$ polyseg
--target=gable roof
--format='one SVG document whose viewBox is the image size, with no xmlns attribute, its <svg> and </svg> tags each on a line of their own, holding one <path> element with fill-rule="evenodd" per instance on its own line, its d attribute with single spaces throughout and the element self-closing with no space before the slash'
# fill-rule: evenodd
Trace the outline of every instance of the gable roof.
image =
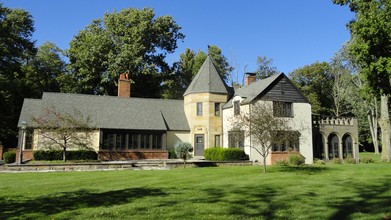
<svg viewBox="0 0 391 220">
<path fill-rule="evenodd" d="M 192 93 L 210 93 L 229 94 L 228 87 L 218 72 L 211 59 L 209 55 L 207 57 L 203 64 L 185 92 L 184 95 L 185 96 Z"/>
<path fill-rule="evenodd" d="M 169 100 L 157 99 L 135 98 L 124 98 L 113 96 L 106 96 L 88 95 L 64 93 L 44 93 L 41 99 L 25 99 L 23 105 L 19 120 L 19 125 L 23 121 L 27 122 L 29 127 L 36 127 L 33 118 L 36 117 L 44 116 L 47 109 L 53 108 L 60 113 L 67 113 L 71 114 L 77 111 L 84 117 L 90 117 L 96 128 L 111 129 L 148 130 L 181 130 L 185 131 L 190 130 L 184 110 L 183 105 L 183 100 Z"/>
<path fill-rule="evenodd" d="M 242 97 L 241 105 L 249 104 L 256 99 L 268 99 L 273 100 L 273 95 L 269 95 L 266 97 L 267 93 L 269 93 L 279 82 L 284 81 L 291 88 L 291 92 L 295 92 L 297 96 L 295 102 L 309 103 L 308 99 L 304 96 L 298 88 L 290 81 L 288 77 L 287 78 L 283 72 L 279 74 L 275 74 L 269 77 L 255 82 L 250 84 L 249 86 L 245 86 L 235 91 L 235 95 L 232 97 L 238 96 Z M 226 103 L 223 108 L 228 108 L 232 107 L 232 99 Z M 281 97 L 278 98 L 281 99 Z"/>
</svg>

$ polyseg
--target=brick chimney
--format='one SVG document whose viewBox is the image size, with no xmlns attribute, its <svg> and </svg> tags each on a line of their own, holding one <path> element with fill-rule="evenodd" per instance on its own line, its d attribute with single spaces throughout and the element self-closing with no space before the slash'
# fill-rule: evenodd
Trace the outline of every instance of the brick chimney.
<svg viewBox="0 0 391 220">
<path fill-rule="evenodd" d="M 130 80 L 128 74 L 120 74 L 120 77 L 118 81 L 118 97 L 122 97 L 129 98 L 130 96 Z"/>
<path fill-rule="evenodd" d="M 250 72 L 244 74 L 246 75 L 245 77 L 246 81 L 245 79 L 245 85 L 247 86 L 254 82 L 256 82 L 256 74 L 254 73 L 248 73 Z"/>
</svg>

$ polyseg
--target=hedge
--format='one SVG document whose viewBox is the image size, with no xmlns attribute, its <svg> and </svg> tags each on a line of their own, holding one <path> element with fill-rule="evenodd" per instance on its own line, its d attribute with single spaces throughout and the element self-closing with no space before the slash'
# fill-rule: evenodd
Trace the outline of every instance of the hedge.
<svg viewBox="0 0 391 220">
<path fill-rule="evenodd" d="M 248 156 L 246 155 L 244 151 L 238 148 L 226 148 L 215 147 L 207 149 L 204 152 L 205 159 L 209 160 L 218 161 L 224 161 L 243 160 L 248 160 Z"/>
<path fill-rule="evenodd" d="M 97 154 L 95 151 L 87 150 L 77 150 L 75 151 L 67 151 L 66 154 L 66 159 L 69 160 L 97 160 Z M 63 158 L 63 151 L 59 150 L 47 150 L 49 151 L 42 150 L 38 150 L 33 153 L 34 160 L 50 160 L 48 161 L 57 160 L 62 160 Z"/>
<path fill-rule="evenodd" d="M 12 151 L 8 151 L 10 152 L 5 152 L 3 155 L 3 156 L 5 163 L 14 163 L 16 160 L 16 152 Z"/>
</svg>

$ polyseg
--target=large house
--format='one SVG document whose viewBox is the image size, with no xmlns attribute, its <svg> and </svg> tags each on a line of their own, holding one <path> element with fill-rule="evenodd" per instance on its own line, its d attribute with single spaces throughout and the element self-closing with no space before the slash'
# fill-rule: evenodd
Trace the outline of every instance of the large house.
<svg viewBox="0 0 391 220">
<path fill-rule="evenodd" d="M 91 133 L 92 139 L 89 147 L 95 150 L 101 160 L 158 159 L 168 158 L 168 152 L 178 142 L 190 142 L 194 147 L 194 156 L 203 157 L 205 149 L 216 146 L 243 148 L 252 161 L 261 161 L 261 157 L 253 150 L 254 144 L 250 141 L 251 137 L 244 135 L 247 130 L 233 131 L 231 118 L 238 114 L 245 114 L 257 103 L 264 103 L 268 105 L 280 105 L 286 109 L 286 114 L 275 117 L 286 117 L 290 122 L 292 131 L 299 132 L 296 149 L 306 158 L 306 163 L 313 163 L 311 119 L 311 107 L 308 101 L 284 74 L 278 74 L 262 80 L 256 80 L 254 75 L 246 74 L 246 85 L 235 91 L 224 82 L 208 56 L 184 94 L 184 100 L 176 100 L 136 98 L 130 96 L 130 80 L 126 74 L 121 74 L 118 84 L 118 96 L 106 96 L 60 93 L 44 93 L 41 99 L 25 99 L 19 120 L 19 126 L 25 121 L 30 132 L 22 142 L 23 158 L 28 159 L 32 157 L 32 151 L 44 148 L 45 140 L 42 134 L 42 130 L 38 129 L 35 118 L 45 116 L 45 112 L 49 107 L 61 113 L 71 113 L 75 111 L 91 119 L 94 129 Z M 288 148 L 273 149 L 268 158 L 267 163 L 287 158 Z"/>
</svg>

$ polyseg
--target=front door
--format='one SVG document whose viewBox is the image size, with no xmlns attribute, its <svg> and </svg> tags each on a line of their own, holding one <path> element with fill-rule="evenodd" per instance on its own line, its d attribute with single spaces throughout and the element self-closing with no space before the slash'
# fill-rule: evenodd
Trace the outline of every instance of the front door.
<svg viewBox="0 0 391 220">
<path fill-rule="evenodd" d="M 204 156 L 204 135 L 202 134 L 197 134 L 196 133 L 194 141 L 195 139 L 195 141 L 194 145 L 195 149 L 194 155 L 197 156 Z"/>
</svg>

